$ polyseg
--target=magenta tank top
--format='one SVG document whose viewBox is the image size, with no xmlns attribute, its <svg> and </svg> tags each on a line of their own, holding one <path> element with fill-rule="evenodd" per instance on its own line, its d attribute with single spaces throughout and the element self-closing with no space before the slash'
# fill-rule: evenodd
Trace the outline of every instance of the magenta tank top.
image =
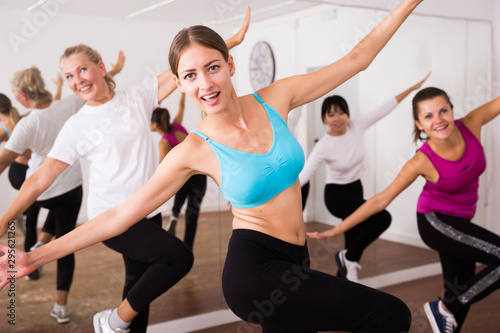
<svg viewBox="0 0 500 333">
<path fill-rule="evenodd" d="M 474 135 L 463 123 L 461 120 L 455 120 L 455 124 L 463 137 L 465 142 L 465 148 L 463 156 L 458 161 L 452 161 L 446 160 L 436 154 L 426 142 L 417 150 L 424 153 L 430 160 L 438 172 L 439 176 L 437 183 L 427 181 L 419 198 L 417 206 L 417 211 L 421 213 L 439 213 L 464 218 L 470 220 L 475 214 L 478 197 L 479 177 L 484 171 L 486 167 L 486 160 L 483 148 L 481 144 Z"/>
<path fill-rule="evenodd" d="M 161 139 L 165 139 L 171 144 L 172 148 L 179 144 L 179 142 L 175 136 L 175 132 L 180 131 L 187 135 L 189 135 L 188 134 L 187 130 L 180 124 L 175 122 L 172 125 L 172 129 L 168 132 L 164 133 L 164 134 Z"/>
</svg>

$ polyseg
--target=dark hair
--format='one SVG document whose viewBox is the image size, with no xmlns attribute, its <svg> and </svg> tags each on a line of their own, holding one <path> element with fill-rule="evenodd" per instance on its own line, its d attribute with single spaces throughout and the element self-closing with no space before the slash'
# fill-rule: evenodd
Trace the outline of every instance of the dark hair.
<svg viewBox="0 0 500 333">
<path fill-rule="evenodd" d="M 11 102 L 9 98 L 5 95 L 0 93 L 0 113 L 6 116 L 10 117 L 10 119 L 14 122 L 12 123 L 16 123 L 20 120 L 20 116 L 16 108 L 13 107 Z"/>
<path fill-rule="evenodd" d="M 453 105 L 447 93 L 443 90 L 438 88 L 432 87 L 428 87 L 419 91 L 414 97 L 412 101 L 413 117 L 414 121 L 418 121 L 419 103 L 424 101 L 433 99 L 440 96 L 444 98 L 453 111 Z M 413 133 L 414 137 L 414 141 L 416 144 L 419 140 L 424 141 L 428 138 L 422 137 L 422 132 L 414 123 L 414 129 Z"/>
<path fill-rule="evenodd" d="M 166 133 L 167 133 L 172 130 L 173 126 L 170 122 L 170 115 L 168 109 L 159 107 L 155 109 L 154 108 L 151 119 L 151 123 L 157 123 L 158 128 L 162 131 Z"/>
<path fill-rule="evenodd" d="M 78 54 L 84 54 L 92 63 L 98 64 L 102 59 L 101 55 L 95 50 L 88 46 L 84 44 L 79 44 L 79 45 L 68 47 L 60 58 L 60 63 L 67 59 L 73 55 Z M 104 78 L 107 85 L 110 91 L 114 91 L 116 86 L 115 82 L 111 76 L 107 72 Z"/>
<path fill-rule="evenodd" d="M 229 55 L 228 47 L 222 37 L 213 30 L 205 26 L 199 25 L 198 25 L 182 29 L 175 37 L 171 45 L 169 53 L 169 61 L 170 67 L 174 75 L 178 77 L 178 66 L 180 57 L 183 51 L 192 44 L 198 44 L 208 48 L 218 50 L 222 55 L 225 61 L 228 61 Z"/>
<path fill-rule="evenodd" d="M 332 106 L 338 108 L 342 111 L 347 114 L 348 118 L 350 115 L 349 108 L 347 103 L 345 99 L 342 97 L 338 95 L 333 95 L 324 99 L 321 110 L 321 118 L 324 123 L 324 121 L 326 116 L 329 112 Z"/>
</svg>

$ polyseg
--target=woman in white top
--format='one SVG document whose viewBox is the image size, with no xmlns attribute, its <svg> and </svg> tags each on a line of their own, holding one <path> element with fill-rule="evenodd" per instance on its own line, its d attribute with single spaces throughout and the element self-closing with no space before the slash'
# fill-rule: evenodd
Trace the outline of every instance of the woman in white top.
<svg viewBox="0 0 500 333">
<path fill-rule="evenodd" d="M 158 156 L 150 131 L 151 114 L 156 107 L 177 88 L 172 78 L 172 71 L 168 70 L 157 77 L 149 78 L 122 91 L 114 91 L 115 83 L 107 74 L 99 53 L 85 45 L 81 44 L 66 49 L 61 58 L 61 66 L 68 85 L 76 96 L 87 102 L 76 114 L 66 121 L 43 165 L 34 176 L 27 179 L 14 203 L 0 222 L 9 221 L 19 214 L 24 206 L 30 203 L 64 171 L 78 163 L 81 157 L 89 162 L 89 190 L 87 204 L 88 219 L 93 219 L 100 214 L 120 204 L 142 186 L 151 177 L 158 166 Z M 147 332 L 150 303 L 174 285 L 189 272 L 193 262 L 192 252 L 185 244 L 162 228 L 161 212 L 164 206 L 160 205 L 144 216 L 138 217 L 133 225 L 110 237 L 102 238 L 105 245 L 122 254 L 125 265 L 126 279 L 123 291 L 123 301 L 118 308 L 105 310 L 95 314 L 93 320 L 96 332 Z M 238 34 L 226 42 L 230 48 L 241 43 L 248 27 L 249 14 Z M 96 231 L 93 236 L 102 236 L 102 231 Z"/>
<path fill-rule="evenodd" d="M 233 229 L 223 273 L 223 292 L 229 307 L 243 320 L 261 325 L 264 332 L 296 332 L 335 331 L 399 333 L 409 331 L 411 314 L 403 302 L 383 292 L 310 269 L 300 202 L 301 198 L 298 176 L 303 166 L 304 156 L 300 145 L 290 132 L 286 124 L 290 110 L 318 98 L 366 68 L 414 9 L 420 4 L 422 0 L 405 0 L 346 56 L 314 73 L 293 76 L 279 80 L 253 94 L 238 96 L 230 78 L 235 74 L 235 64 L 222 38 L 208 27 L 196 26 L 181 30 L 172 43 L 169 55 L 169 61 L 176 83 L 197 106 L 207 114 L 196 130 L 168 153 L 151 179 L 120 206 L 105 212 L 76 230 L 64 240 L 57 240 L 30 253 L 17 252 L 16 268 L 19 275 L 25 274 L 42 264 L 66 253 L 75 251 L 119 234 L 135 225 L 138 220 L 156 209 L 175 194 L 182 185 L 194 174 L 209 175 L 219 186 L 224 195 L 232 201 Z M 0 257 L 0 288 L 8 284 L 7 260 Z M 20 208 L 12 208 L 3 219 L 14 215 Z"/>
<path fill-rule="evenodd" d="M 35 66 L 28 69 L 16 72 L 11 79 L 11 85 L 16 99 L 25 107 L 31 109 L 30 114 L 19 121 L 0 155 L 1 166 L 0 172 L 4 171 L 4 164 L 9 165 L 29 148 L 32 152 L 31 157 L 28 162 L 27 179 L 39 169 L 44 161 L 65 121 L 83 105 L 83 101 L 73 96 L 57 101 L 53 101 L 51 93 L 47 91 L 39 70 Z M 36 205 L 49 210 L 49 217 L 53 218 L 55 237 L 58 238 L 74 229 L 80 209 L 82 197 L 82 179 L 79 163 L 75 163 L 72 167 L 65 170 L 54 182 L 51 186 L 46 188 L 38 194 L 30 204 L 36 199 Z M 75 263 L 74 255 L 70 254 L 58 260 L 57 267 L 57 282 L 56 301 L 50 310 L 49 314 L 56 319 L 59 324 L 66 323 L 70 320 L 67 304 L 69 292 L 72 282 Z M 0 235 L 5 235 L 8 226 L 6 221 L 0 221 Z M 39 276 L 39 273 L 30 277 L 35 278 Z"/>
<path fill-rule="evenodd" d="M 363 188 L 360 180 L 363 170 L 364 155 L 363 140 L 363 133 L 371 126 L 395 109 L 400 102 L 414 90 L 419 88 L 426 81 L 427 77 L 398 95 L 388 100 L 372 112 L 351 119 L 348 104 L 342 96 L 334 95 L 326 98 L 323 102 L 321 110 L 321 120 L 331 129 L 315 145 L 299 177 L 303 191 L 303 209 L 307 196 L 308 180 L 323 162 L 327 170 L 324 193 L 324 201 L 329 212 L 336 217 L 344 219 L 365 202 L 363 195 Z M 337 276 L 357 282 L 358 277 L 357 271 L 360 267 L 358 263 L 366 247 L 380 236 L 389 226 L 391 222 L 391 215 L 385 209 L 345 233 L 345 249 L 336 253 L 335 257 L 338 267 Z"/>
</svg>

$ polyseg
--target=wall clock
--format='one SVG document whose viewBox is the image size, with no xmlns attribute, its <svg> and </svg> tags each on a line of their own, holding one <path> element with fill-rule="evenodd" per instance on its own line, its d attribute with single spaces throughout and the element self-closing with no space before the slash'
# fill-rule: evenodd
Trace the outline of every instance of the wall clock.
<svg viewBox="0 0 500 333">
<path fill-rule="evenodd" d="M 250 66 L 249 71 L 252 88 L 256 91 L 269 85 L 274 81 L 275 77 L 275 61 L 273 52 L 271 47 L 268 42 L 261 41 L 256 43 L 251 52 L 250 59 Z"/>
</svg>

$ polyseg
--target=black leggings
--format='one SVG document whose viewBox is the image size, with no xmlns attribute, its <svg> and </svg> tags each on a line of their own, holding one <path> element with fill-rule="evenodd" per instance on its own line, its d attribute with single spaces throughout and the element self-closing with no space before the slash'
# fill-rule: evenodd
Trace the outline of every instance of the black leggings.
<svg viewBox="0 0 500 333">
<path fill-rule="evenodd" d="M 347 250 L 346 259 L 353 261 L 359 261 L 365 248 L 379 237 L 390 225 L 391 221 L 391 215 L 385 209 L 367 219 L 353 228 L 344 233 L 345 241 L 345 246 Z M 326 184 L 324 192 L 324 198 L 326 206 L 330 213 L 336 217 L 344 219 L 350 215 L 366 201 L 363 197 L 363 188 L 360 180 L 344 185 L 332 184 Z"/>
<path fill-rule="evenodd" d="M 248 322 L 261 325 L 264 333 L 335 331 L 395 333 L 408 332 L 411 322 L 411 313 L 405 304 L 396 297 L 365 286 L 310 269 L 307 244 L 302 246 L 291 244 L 257 231 L 242 229 L 235 229 L 230 240 L 222 279 L 224 296 L 231 310 L 239 317 Z M 249 331 L 243 324 L 238 328 L 237 333 Z"/>
<path fill-rule="evenodd" d="M 26 221 L 25 242 L 24 244 L 25 252 L 29 252 L 31 247 L 37 242 L 37 224 L 40 207 L 35 203 L 25 211 Z M 25 180 L 28 165 L 22 164 L 14 161 L 10 166 L 8 176 L 11 184 L 15 189 L 19 190 Z M 43 230 L 53 235 L 55 234 L 55 219 L 52 211 L 49 211 L 49 213 L 43 227 Z"/>
<path fill-rule="evenodd" d="M 184 241 L 188 247 L 192 249 L 196 232 L 201 203 L 206 191 L 207 185 L 207 177 L 204 175 L 194 175 L 187 181 L 175 195 L 172 211 L 173 216 L 178 217 L 187 196 L 188 200 L 186 211 L 185 218 L 186 223 Z"/>
<path fill-rule="evenodd" d="M 425 214 L 417 212 L 419 232 L 424 243 L 439 253 L 443 273 L 445 294 L 443 302 L 450 311 L 454 313 L 460 326 L 463 322 L 470 305 L 482 299 L 500 287 L 500 236 L 485 229 L 465 219 L 438 213 Z M 475 275 L 475 267 L 477 261 L 488 266 Z"/>
<path fill-rule="evenodd" d="M 131 322 L 130 329 L 133 333 L 146 332 L 149 314 L 149 304 L 155 299 L 174 285 L 189 272 L 193 263 L 193 255 L 189 248 L 180 240 L 163 229 L 161 225 L 162 221 L 160 213 L 150 219 L 143 219 L 135 224 L 122 234 L 102 242 L 108 247 L 122 254 L 125 266 L 126 279 L 122 297 L 127 299 L 134 311 L 139 312 L 138 316 Z"/>
<path fill-rule="evenodd" d="M 37 201 L 35 203 L 37 206 L 45 208 L 49 210 L 49 216 L 51 213 L 55 223 L 55 237 L 58 238 L 73 230 L 75 227 L 81 204 L 83 191 L 82 190 L 82 186 L 81 185 L 66 193 L 50 199 Z M 57 290 L 69 291 L 72 282 L 75 264 L 74 254 L 70 254 L 57 260 Z"/>
</svg>

